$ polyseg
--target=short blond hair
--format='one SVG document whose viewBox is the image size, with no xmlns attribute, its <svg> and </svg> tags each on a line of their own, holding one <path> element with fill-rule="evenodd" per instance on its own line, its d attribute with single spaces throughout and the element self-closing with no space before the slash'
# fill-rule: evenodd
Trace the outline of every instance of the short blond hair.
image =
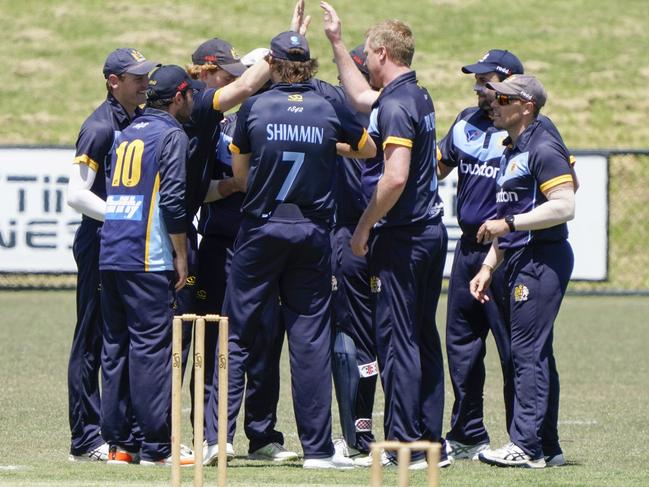
<svg viewBox="0 0 649 487">
<path fill-rule="evenodd" d="M 186 70 L 192 79 L 199 80 L 201 72 L 214 72 L 218 71 L 222 69 L 218 65 L 210 63 L 206 63 L 201 65 L 191 64 L 186 64 Z"/>
<path fill-rule="evenodd" d="M 410 67 L 414 55 L 415 47 L 414 37 L 412 31 L 408 25 L 401 21 L 396 19 L 389 19 L 372 26 L 365 34 L 370 48 L 377 49 L 381 47 L 385 47 L 389 58 L 394 62 L 400 65 L 404 65 Z"/>
</svg>

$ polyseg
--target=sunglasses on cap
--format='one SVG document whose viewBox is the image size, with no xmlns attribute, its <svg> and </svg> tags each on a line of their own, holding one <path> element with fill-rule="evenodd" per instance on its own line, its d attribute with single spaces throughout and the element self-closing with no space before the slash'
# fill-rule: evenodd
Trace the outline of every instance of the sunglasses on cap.
<svg viewBox="0 0 649 487">
<path fill-rule="evenodd" d="M 495 97 L 499 105 L 503 106 L 511 104 L 514 101 L 519 100 L 526 104 L 526 102 L 535 103 L 531 100 L 527 100 L 520 97 L 509 95 L 501 94 L 497 93 Z"/>
</svg>

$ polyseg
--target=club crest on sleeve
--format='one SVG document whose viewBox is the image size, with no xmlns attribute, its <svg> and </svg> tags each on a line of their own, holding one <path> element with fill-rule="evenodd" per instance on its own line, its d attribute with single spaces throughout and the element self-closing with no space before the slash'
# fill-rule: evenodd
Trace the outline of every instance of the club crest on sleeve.
<svg viewBox="0 0 649 487">
<path fill-rule="evenodd" d="M 371 293 L 380 293 L 381 291 L 381 282 L 378 276 L 371 276 L 370 279 L 370 287 Z"/>
<path fill-rule="evenodd" d="M 199 289 L 196 293 L 196 295 L 197 299 L 204 300 L 208 299 L 207 298 L 207 292 L 204 290 L 203 289 Z"/>
<path fill-rule="evenodd" d="M 523 284 L 517 284 L 514 288 L 514 301 L 517 302 L 523 302 L 528 300 L 529 294 L 529 289 Z"/>
</svg>

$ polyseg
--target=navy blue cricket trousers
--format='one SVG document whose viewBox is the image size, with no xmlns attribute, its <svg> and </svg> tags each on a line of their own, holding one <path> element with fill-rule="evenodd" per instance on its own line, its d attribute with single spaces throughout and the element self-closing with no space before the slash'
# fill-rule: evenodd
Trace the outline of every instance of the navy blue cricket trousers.
<svg viewBox="0 0 649 487">
<path fill-rule="evenodd" d="M 511 374 L 510 355 L 510 342 L 508 326 L 504 318 L 505 297 L 503 265 L 494 273 L 489 291 L 491 300 L 484 304 L 479 303 L 470 293 L 469 282 L 478 272 L 491 245 L 482 245 L 462 238 L 456 246 L 448 291 L 446 334 L 446 347 L 449 371 L 454 393 L 454 401 L 451 418 L 451 428 L 445 438 L 467 444 L 489 442 L 489 436 L 484 423 L 483 408 L 483 392 L 485 380 L 485 370 L 484 361 L 487 335 L 491 330 L 499 354 L 503 376 L 503 392 L 506 415 L 506 430 L 509 431 L 513 402 L 513 378 Z"/>
<path fill-rule="evenodd" d="M 574 266 L 574 256 L 570 245 L 566 240 L 552 243 L 537 243 L 505 252 L 505 277 L 508 284 L 511 334 L 511 350 L 514 378 L 514 393 L 513 416 L 510 432 L 510 439 L 533 459 L 552 454 L 561 453 L 558 434 L 559 388 L 559 377 L 553 352 L 553 336 L 554 324 Z"/>
<path fill-rule="evenodd" d="M 369 452 L 370 446 L 375 440 L 372 430 L 372 416 L 378 371 L 371 307 L 368 262 L 367 257 L 358 257 L 353 254 L 350 246 L 350 242 L 355 226 L 337 226 L 332 232 L 332 266 L 335 285 L 332 296 L 333 321 L 336 330 L 341 330 L 352 339 L 356 349 L 356 355 L 360 378 L 357 392 L 355 410 L 351 413 L 355 421 L 356 443 L 350 446 L 364 452 Z"/>
<path fill-rule="evenodd" d="M 331 295 L 331 254 L 329 226 L 304 219 L 283 219 L 274 217 L 267 221 L 247 217 L 243 220 L 237 239 L 226 292 L 224 308 L 230 322 L 229 355 L 229 422 L 235 421 L 242 401 L 244 386 L 244 375 L 250 364 L 251 351 L 255 344 L 256 335 L 264 324 L 262 316 L 265 308 L 279 294 L 282 303 L 281 312 L 289 343 L 293 403 L 298 432 L 305 458 L 324 458 L 333 455 L 331 407 L 332 394 L 331 361 L 332 332 L 330 303 Z"/>
<path fill-rule="evenodd" d="M 102 435 L 109 444 L 118 446 L 130 451 L 141 451 L 141 457 L 146 460 L 158 460 L 170 456 L 171 348 L 174 290 L 174 272 L 131 272 L 102 270 L 101 274 L 102 284 L 102 311 L 104 315 L 104 343 L 102 351 Z M 140 428 L 142 437 L 141 442 L 133 438 L 133 416 Z"/>
<path fill-rule="evenodd" d="M 78 268 L 76 294 L 77 321 L 74 332 L 68 366 L 69 421 L 71 433 L 71 441 L 70 454 L 80 455 L 100 446 L 103 442 L 100 431 L 100 399 L 99 380 L 102 340 L 102 322 L 100 296 L 99 254 L 101 223 L 95 220 L 84 218 L 75 235 L 73 246 L 73 255 Z"/>
<path fill-rule="evenodd" d="M 420 440 L 441 441 L 444 398 L 444 376 L 443 359 L 440 340 L 436 325 L 435 315 L 441 289 L 441 283 L 447 247 L 447 234 L 442 222 L 424 226 L 380 228 L 376 230 L 372 241 L 370 262 L 371 288 L 374 305 L 374 316 L 379 367 L 385 395 L 385 407 L 384 428 L 386 439 L 407 442 Z M 424 453 L 413 454 L 414 459 L 422 457 Z"/>
<path fill-rule="evenodd" d="M 265 324 L 261 326 L 250 355 L 246 376 L 246 383 L 244 407 L 244 430 L 249 442 L 249 454 L 270 443 L 285 443 L 282 433 L 275 430 L 277 405 L 279 399 L 280 377 L 280 360 L 284 337 L 284 327 L 282 326 L 277 297 L 270 300 L 262 315 L 262 320 Z M 215 235 L 205 235 L 202 239 L 199 248 L 199 261 L 197 303 L 201 314 L 221 314 L 234 243 L 234 238 Z M 206 358 L 205 371 L 206 393 L 206 428 L 205 437 L 209 445 L 218 442 L 218 372 L 215 367 L 218 345 L 218 327 L 207 326 L 206 331 Z M 228 441 L 232 444 L 235 433 L 236 422 L 230 422 L 228 432 Z"/>
</svg>

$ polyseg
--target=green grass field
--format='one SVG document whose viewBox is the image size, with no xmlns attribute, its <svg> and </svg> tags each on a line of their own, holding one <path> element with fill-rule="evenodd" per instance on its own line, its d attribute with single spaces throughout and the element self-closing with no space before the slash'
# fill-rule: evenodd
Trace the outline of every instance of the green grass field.
<svg viewBox="0 0 649 487">
<path fill-rule="evenodd" d="M 649 314 L 649 300 L 642 298 L 568 297 L 556 323 L 555 348 L 562 384 L 560 432 L 568 466 L 540 471 L 501 469 L 471 462 L 458 462 L 441 473 L 442 486 L 557 487 L 561 486 L 628 487 L 649 485 L 649 469 L 647 465 L 647 401 L 649 397 L 649 356 L 646 352 L 646 318 Z M 0 486 L 146 486 L 169 485 L 169 469 L 149 469 L 137 466 L 111 467 L 101 464 L 70 464 L 67 459 L 69 440 L 67 408 L 66 366 L 74 322 L 74 294 L 70 292 L 0 292 L 0 308 L 5 310 L 0 330 L 2 357 L 0 372 Z M 319 486 L 332 485 L 363 486 L 369 483 L 369 470 L 341 472 L 305 472 L 298 464 L 281 467 L 244 461 L 247 444 L 241 426 L 234 443 L 238 456 L 228 467 L 229 484 L 239 486 Z M 486 394 L 486 419 L 494 444 L 506 442 L 495 346 L 490 342 Z M 290 396 L 290 384 L 285 352 L 279 415 L 280 429 L 285 433 L 288 447 L 301 452 L 295 429 Z M 379 392 L 374 424 L 382 425 L 382 396 Z M 414 472 L 411 485 L 424 485 L 425 473 Z M 207 468 L 206 480 L 216 486 L 216 468 Z M 385 485 L 395 485 L 396 475 L 388 470 L 385 475 Z M 445 299 L 438 313 L 439 323 L 444 323 Z M 191 472 L 184 471 L 184 485 L 191 485 Z M 447 426 L 451 397 L 447 383 Z M 337 419 L 334 415 L 334 433 L 340 435 Z M 183 430 L 190 431 L 188 418 Z"/>
<path fill-rule="evenodd" d="M 349 47 L 361 42 L 368 26 L 385 18 L 398 17 L 412 26 L 415 35 L 416 51 L 413 65 L 422 84 L 428 88 L 435 102 L 440 133 L 444 134 L 460 109 L 475 103 L 471 77 L 461 74 L 461 65 L 474 62 L 492 47 L 511 49 L 522 59 L 528 71 L 539 76 L 550 94 L 545 111 L 557 124 L 570 148 L 596 148 L 647 147 L 649 127 L 644 121 L 649 108 L 646 92 L 649 70 L 646 48 L 649 44 L 647 0 L 548 0 L 541 2 L 530 0 L 419 0 L 401 3 L 388 0 L 359 0 L 354 2 L 331 0 L 340 13 Z M 0 51 L 0 85 L 4 86 L 0 103 L 1 143 L 73 144 L 82 121 L 105 95 L 101 70 L 106 54 L 117 46 L 131 45 L 142 50 L 147 57 L 167 63 L 186 64 L 197 44 L 214 35 L 229 40 L 241 54 L 260 46 L 267 46 L 271 37 L 287 28 L 294 0 L 236 0 L 227 4 L 205 0 L 178 3 L 170 0 L 111 1 L 83 0 L 0 0 L 0 27 L 5 48 Z M 315 17 L 309 35 L 313 55 L 321 60 L 321 78 L 335 83 L 336 77 L 329 46 L 322 31 L 322 18 L 317 0 L 307 0 L 307 11 Z"/>
</svg>

